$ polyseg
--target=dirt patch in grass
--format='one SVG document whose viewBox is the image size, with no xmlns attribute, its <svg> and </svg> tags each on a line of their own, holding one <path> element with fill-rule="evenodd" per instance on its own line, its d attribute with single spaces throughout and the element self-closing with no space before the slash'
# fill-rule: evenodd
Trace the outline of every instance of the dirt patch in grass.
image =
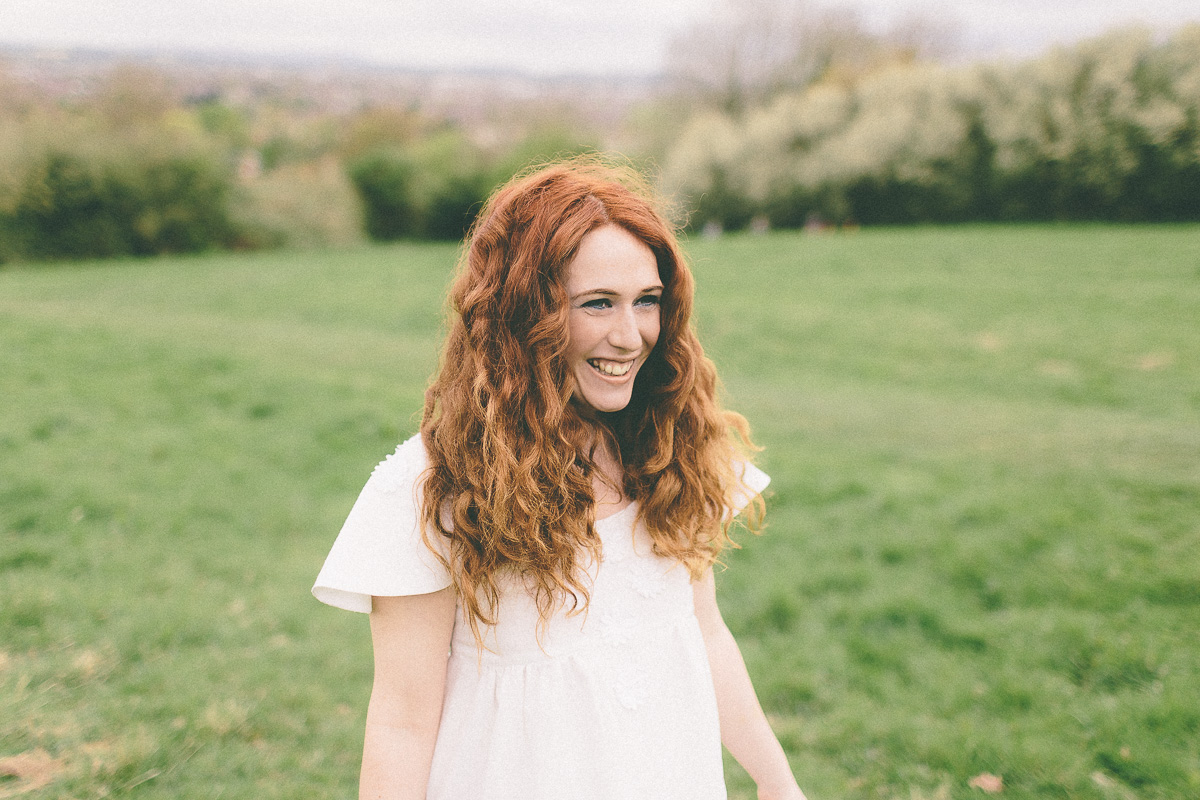
<svg viewBox="0 0 1200 800">
<path fill-rule="evenodd" d="M 46 786 L 55 780 L 64 770 L 66 766 L 63 760 L 53 758 L 46 750 L 38 749 L 12 756 L 0 757 L 0 778 L 8 779 L 15 778 L 17 783 L 0 787 L 0 798 L 13 797 Z"/>
</svg>

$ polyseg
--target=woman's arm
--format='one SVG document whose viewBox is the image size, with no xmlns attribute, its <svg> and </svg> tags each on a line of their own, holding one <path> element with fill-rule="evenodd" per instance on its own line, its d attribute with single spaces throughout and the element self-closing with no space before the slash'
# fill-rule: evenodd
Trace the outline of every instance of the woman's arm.
<svg viewBox="0 0 1200 800">
<path fill-rule="evenodd" d="M 374 598 L 370 618 L 374 656 L 374 681 L 367 715 L 359 794 L 360 800 L 421 800 L 425 798 L 431 762 L 442 709 L 448 656 L 455 611 L 454 589 L 448 588 L 425 595 Z"/>
<path fill-rule="evenodd" d="M 759 800 L 805 800 L 795 780 L 783 750 L 771 729 L 754 691 L 740 651 L 718 608 L 714 577 L 711 568 L 700 582 L 694 584 L 695 607 L 706 647 L 716 693 L 722 742 L 757 784 Z"/>
</svg>

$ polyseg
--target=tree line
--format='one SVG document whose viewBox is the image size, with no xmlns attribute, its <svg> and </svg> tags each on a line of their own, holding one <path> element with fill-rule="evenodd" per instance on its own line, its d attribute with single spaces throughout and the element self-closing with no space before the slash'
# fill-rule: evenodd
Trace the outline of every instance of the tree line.
<svg viewBox="0 0 1200 800">
<path fill-rule="evenodd" d="M 741 228 L 757 217 L 777 227 L 797 227 L 812 219 L 867 224 L 900 224 L 925 222 L 1095 220 L 1135 222 L 1200 220 L 1200 39 L 1200 25 L 1192 25 L 1159 42 L 1142 29 L 1124 29 L 1020 63 L 983 63 L 960 67 L 903 59 L 857 74 L 831 72 L 803 87 L 775 93 L 752 106 L 738 109 L 713 105 L 693 116 L 665 157 L 663 184 L 690 201 L 693 224 Z"/>
<path fill-rule="evenodd" d="M 607 130 L 543 115 L 502 135 L 406 106 L 369 106 L 334 113 L 268 98 L 238 104 L 220 96 L 182 97 L 167 76 L 146 67 L 120 67 L 89 91 L 66 98 L 37 97 L 0 73 L 0 262 L 279 247 L 326 247 L 403 238 L 459 239 L 491 188 L 531 161 L 593 149 L 620 149 L 639 163 L 656 164 L 661 188 L 686 211 L 686 224 L 737 229 L 755 222 L 783 229 L 820 221 L 866 224 L 1030 220 L 1182 221 L 1200 219 L 1200 26 L 1184 27 L 1162 41 L 1139 29 L 1126 29 L 1025 61 L 949 66 L 938 62 L 943 33 L 918 24 L 883 36 L 869 33 L 851 16 L 814 12 L 798 0 L 742 0 L 740 15 L 685 32 L 672 48 L 668 84 Z"/>
<path fill-rule="evenodd" d="M 275 97 L 237 104 L 218 96 L 184 97 L 164 73 L 144 66 L 123 65 L 78 97 L 45 99 L 0 76 L 0 261 L 157 255 L 219 249 L 249 250 L 279 247 L 339 247 L 370 240 L 460 239 L 491 188 L 528 162 L 598 148 L 590 133 L 560 121 L 537 121 L 485 142 L 465 125 L 404 105 L 372 105 L 345 112 L 309 108 Z"/>
</svg>

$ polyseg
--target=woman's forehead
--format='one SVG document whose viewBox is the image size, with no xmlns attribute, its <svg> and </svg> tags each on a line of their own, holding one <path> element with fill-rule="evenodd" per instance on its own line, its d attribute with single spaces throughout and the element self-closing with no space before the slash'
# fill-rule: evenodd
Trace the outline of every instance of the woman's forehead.
<svg viewBox="0 0 1200 800">
<path fill-rule="evenodd" d="M 662 287 L 656 254 L 641 240 L 621 227 L 609 225 L 594 230 L 584 237 L 576 254 L 567 265 L 565 278 L 568 294 L 573 295 L 586 292 L 613 293 L 640 291 Z"/>
</svg>

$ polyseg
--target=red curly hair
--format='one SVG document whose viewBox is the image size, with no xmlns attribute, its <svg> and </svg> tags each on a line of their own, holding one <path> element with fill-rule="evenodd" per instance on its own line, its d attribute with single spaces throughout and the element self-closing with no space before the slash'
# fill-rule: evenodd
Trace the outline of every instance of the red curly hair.
<svg viewBox="0 0 1200 800">
<path fill-rule="evenodd" d="M 738 468 L 751 444 L 746 419 L 719 406 L 717 373 L 691 328 L 693 278 L 672 231 L 644 179 L 635 172 L 590 159 L 559 163 L 513 179 L 491 196 L 470 232 L 451 292 L 450 328 L 440 368 L 426 395 L 421 431 L 431 464 L 424 478 L 422 512 L 426 529 L 447 539 L 446 563 L 475 638 L 482 642 L 481 625 L 495 625 L 501 572 L 519 574 L 532 590 L 543 625 L 558 608 L 585 609 L 589 596 L 586 566 L 602 555 L 594 524 L 593 476 L 598 472 L 591 456 L 599 435 L 611 444 L 622 468 L 623 494 L 633 501 L 659 555 L 678 560 L 698 579 L 729 543 L 732 498 L 743 491 Z M 564 357 L 568 342 L 566 271 L 587 233 L 607 225 L 619 226 L 646 244 L 655 256 L 662 284 L 660 336 L 636 380 L 630 404 L 622 411 L 600 414 L 582 412 L 571 401 L 575 386 Z M 757 530 L 762 514 L 762 500 L 755 497 L 747 526 Z"/>
</svg>

